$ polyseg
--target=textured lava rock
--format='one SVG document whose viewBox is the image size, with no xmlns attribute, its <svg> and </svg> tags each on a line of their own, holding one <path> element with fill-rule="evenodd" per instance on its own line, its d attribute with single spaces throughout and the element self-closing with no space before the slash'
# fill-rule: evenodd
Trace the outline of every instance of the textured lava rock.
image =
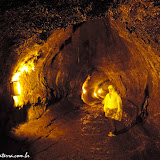
<svg viewBox="0 0 160 160">
<path fill-rule="evenodd" d="M 50 146 L 58 143 L 57 137 L 63 136 L 69 140 L 58 145 L 57 153 L 59 154 L 63 144 L 70 145 L 68 152 L 73 149 L 72 144 L 77 141 L 76 146 L 80 148 L 80 154 L 75 155 L 79 150 L 73 151 L 71 158 L 105 159 L 107 152 L 108 158 L 117 159 L 124 159 L 127 154 L 130 159 L 149 159 L 158 157 L 159 145 L 159 110 L 160 80 L 159 73 L 160 69 L 159 46 L 159 3 L 156 1 L 145 1 L 141 0 L 131 1 L 120 1 L 118 0 L 111 3 L 100 1 L 87 1 L 78 4 L 73 1 L 73 6 L 70 6 L 71 2 L 59 2 L 45 4 L 41 1 L 22 3 L 18 6 L 14 3 L 9 4 L 3 11 L 1 17 L 2 21 L 1 26 L 1 52 L 0 57 L 1 89 L 0 94 L 8 98 L 0 98 L 3 105 L 2 107 L 1 120 L 7 122 L 6 129 L 4 123 L 0 126 L 7 132 L 18 124 L 23 122 L 24 126 L 17 128 L 16 132 L 17 136 L 30 137 L 33 152 L 43 151 L 49 142 Z M 124 116 L 119 128 L 123 128 L 135 120 L 138 113 L 140 113 L 145 96 L 145 90 L 147 85 L 149 90 L 149 98 L 148 115 L 146 123 L 141 125 L 119 138 L 104 141 L 105 136 L 100 136 L 99 130 L 102 134 L 106 133 L 103 124 L 107 124 L 103 116 L 103 106 L 96 103 L 101 103 L 102 97 L 95 98 L 93 95 L 95 88 L 101 86 L 107 94 L 107 87 L 110 83 L 114 85 L 121 96 L 123 101 Z M 13 101 L 8 99 L 9 91 L 8 86 L 12 76 L 21 63 L 27 61 L 31 56 L 35 56 L 35 72 L 22 75 L 24 91 L 24 107 L 19 111 L 15 108 L 7 116 L 7 109 L 13 105 Z M 67 114 L 75 110 L 77 104 L 84 110 L 84 105 L 79 103 L 82 90 L 82 86 L 89 74 L 90 78 L 86 87 L 88 96 L 84 96 L 84 102 L 92 106 L 85 107 L 85 114 L 81 111 L 83 115 L 77 116 L 75 113 Z M 53 142 L 47 139 L 48 135 L 52 132 L 54 125 L 57 127 L 55 133 L 50 135 Z M 75 125 L 72 126 L 78 131 L 73 134 L 70 126 L 75 119 Z M 86 144 L 84 148 L 76 138 L 81 136 L 83 139 L 83 144 Z M 57 117 L 63 115 L 59 122 L 53 123 Z M 78 132 L 82 122 L 82 132 Z M 91 150 L 92 155 L 85 153 L 85 147 L 89 154 Z M 44 159 L 44 155 L 40 154 L 40 159 Z M 52 154 L 48 154 L 48 158 L 52 158 Z M 30 51 L 36 50 L 36 55 Z M 66 159 L 65 155 L 60 157 Z M 38 140 L 44 138 L 46 139 L 41 141 Z M 65 146 L 62 151 L 65 153 Z M 34 142 L 38 141 L 38 145 Z M 52 4 L 53 7 L 48 7 Z M 31 121 L 37 119 L 38 121 Z"/>
</svg>

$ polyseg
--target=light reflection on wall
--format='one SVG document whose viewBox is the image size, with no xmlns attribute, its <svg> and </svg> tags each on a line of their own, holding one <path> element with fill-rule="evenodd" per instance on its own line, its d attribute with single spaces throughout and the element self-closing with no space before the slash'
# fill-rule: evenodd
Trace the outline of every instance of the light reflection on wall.
<svg viewBox="0 0 160 160">
<path fill-rule="evenodd" d="M 86 79 L 82 86 L 82 90 L 81 99 L 82 99 L 84 103 L 91 105 L 93 105 L 98 102 L 101 102 L 104 98 L 106 94 L 106 91 L 102 90 L 104 89 L 100 87 L 102 86 L 100 85 L 102 82 L 95 78 L 94 80 L 93 77 L 91 81 L 91 76 L 89 75 Z"/>
<path fill-rule="evenodd" d="M 17 94 L 18 95 L 13 95 L 14 103 L 14 104 L 17 108 L 17 106 L 22 106 L 23 104 L 23 87 L 21 83 L 21 79 L 24 73 L 29 73 L 33 71 L 34 69 L 34 60 L 35 58 L 32 59 L 26 62 L 22 62 L 20 65 L 20 66 L 17 71 L 14 75 L 11 80 L 11 82 L 17 82 L 15 83 L 14 83 L 13 87 L 15 91 Z"/>
<path fill-rule="evenodd" d="M 84 96 L 87 92 L 88 91 L 84 88 L 86 87 L 88 82 L 90 78 L 90 77 L 89 75 L 83 84 L 82 89 L 82 93 L 81 98 L 84 102 Z"/>
</svg>

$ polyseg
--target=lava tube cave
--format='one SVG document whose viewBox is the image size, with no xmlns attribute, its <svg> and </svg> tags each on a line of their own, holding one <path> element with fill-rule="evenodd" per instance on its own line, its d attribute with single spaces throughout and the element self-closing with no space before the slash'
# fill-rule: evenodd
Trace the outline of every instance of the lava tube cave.
<svg viewBox="0 0 160 160">
<path fill-rule="evenodd" d="M 1 121 L 0 130 L 0 158 L 14 158 L 12 155 L 35 160 L 43 159 L 52 160 L 85 160 L 114 160 L 125 159 L 130 160 L 159 159 L 160 153 L 160 112 L 159 108 L 160 100 L 160 52 L 159 41 L 160 39 L 158 14 L 159 16 L 159 3 L 155 1 L 145 1 L 141 0 L 131 1 L 97 1 L 81 3 L 82 2 L 68 1 L 44 2 L 36 0 L 24 3 L 19 0 L 17 0 L 18 4 L 3 2 L 3 4 L 6 8 L 2 10 L 1 18 L 3 19 L 1 35 L 1 50 L 0 55 L 1 59 L 0 108 L 0 117 Z M 122 98 L 123 112 L 121 121 L 116 121 L 117 133 L 114 137 L 109 137 L 108 134 L 112 127 L 109 118 L 105 117 L 103 100 L 108 92 L 108 86 L 113 85 L 116 93 Z M 65 26 L 56 26 L 56 25 L 66 22 Z M 6 34 L 14 28 L 13 34 Z M 72 9 L 67 11 L 66 8 L 70 5 Z M 63 18 L 64 13 L 71 16 Z M 37 28 L 36 27 L 42 22 L 41 27 Z M 73 20 L 74 16 L 80 20 Z M 14 20 L 10 20 L 12 14 Z M 42 27 L 48 27 L 48 32 L 47 30 Z M 82 13 L 79 7 L 82 7 Z M 54 22 L 51 20 L 54 16 Z"/>
</svg>

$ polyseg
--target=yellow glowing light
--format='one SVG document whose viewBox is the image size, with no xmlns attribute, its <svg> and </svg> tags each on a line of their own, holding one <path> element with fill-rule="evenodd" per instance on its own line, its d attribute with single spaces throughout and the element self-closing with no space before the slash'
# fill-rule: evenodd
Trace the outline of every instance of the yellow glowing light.
<svg viewBox="0 0 160 160">
<path fill-rule="evenodd" d="M 99 88 L 98 93 L 101 93 L 102 91 L 102 89 L 100 89 Z"/>
<path fill-rule="evenodd" d="M 21 94 L 21 87 L 19 82 L 17 82 L 17 89 L 19 94 Z"/>
<path fill-rule="evenodd" d="M 95 93 L 94 91 L 94 96 L 97 97 L 96 91 Z"/>
<path fill-rule="evenodd" d="M 12 94 L 16 95 L 20 95 L 21 93 L 21 87 L 19 82 L 17 81 L 15 81 L 11 84 L 13 85 L 14 93 Z"/>
<path fill-rule="evenodd" d="M 84 88 L 83 93 L 84 94 L 87 92 Z"/>
<path fill-rule="evenodd" d="M 84 87 L 83 85 L 82 90 L 84 95 L 86 92 L 87 92 L 85 88 Z"/>
<path fill-rule="evenodd" d="M 84 94 L 88 91 L 85 89 L 85 85 L 86 86 L 88 81 L 90 78 L 90 76 L 88 76 L 86 80 L 83 84 L 82 89 L 82 93 Z"/>
<path fill-rule="evenodd" d="M 82 91 L 81 99 L 84 101 L 85 101 L 85 95 L 87 91 L 85 88 L 87 86 L 88 82 L 90 79 L 90 75 L 88 75 L 88 76 L 84 83 L 83 82 Z"/>
<path fill-rule="evenodd" d="M 19 77 L 21 73 L 19 72 L 15 73 L 15 74 L 12 78 L 12 83 L 14 81 L 18 81 L 19 79 Z"/>
<path fill-rule="evenodd" d="M 21 79 L 20 81 L 20 76 L 25 72 L 29 73 L 34 70 L 34 65 L 33 61 L 33 60 L 26 63 L 22 63 L 20 66 L 17 71 L 12 78 L 11 82 L 12 80 L 12 82 L 16 81 L 17 83 L 18 84 L 14 86 L 14 90 L 16 90 L 19 95 L 15 96 L 13 96 L 14 102 L 16 107 L 17 106 L 22 104 L 22 96 L 21 98 L 22 91 L 20 83 Z"/>
<path fill-rule="evenodd" d="M 17 106 L 18 106 L 19 97 L 17 96 L 13 96 L 14 102 L 16 107 Z"/>
</svg>

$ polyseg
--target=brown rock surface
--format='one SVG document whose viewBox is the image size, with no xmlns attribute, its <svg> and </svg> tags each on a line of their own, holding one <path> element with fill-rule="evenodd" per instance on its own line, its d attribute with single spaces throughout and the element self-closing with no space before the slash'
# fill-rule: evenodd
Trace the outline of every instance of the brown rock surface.
<svg viewBox="0 0 160 160">
<path fill-rule="evenodd" d="M 0 108 L 1 126 L 1 136 L 3 140 L 0 148 L 2 152 L 18 154 L 29 152 L 31 159 L 39 160 L 40 159 L 58 159 L 62 160 L 71 159 L 80 160 L 117 159 L 158 159 L 160 148 L 160 128 L 159 124 L 160 116 L 159 106 L 160 102 L 160 78 L 159 35 L 158 31 L 159 25 L 159 9 L 156 2 L 152 2 L 140 0 L 134 1 L 113 1 L 120 4 L 116 6 L 112 5 L 109 10 L 102 13 L 107 17 L 95 18 L 92 20 L 88 20 L 78 25 L 70 25 L 57 29 L 52 26 L 49 32 L 42 33 L 48 25 L 45 25 L 38 30 L 36 26 L 27 31 L 30 32 L 29 37 L 26 36 L 27 30 L 23 30 L 24 23 L 20 23 L 23 18 L 21 14 L 19 19 L 15 20 L 20 25 L 19 30 L 22 35 L 27 37 L 26 42 L 18 47 L 8 42 L 7 38 L 13 38 L 11 33 L 6 37 L 6 33 L 13 24 L 3 22 L 3 26 L 7 26 L 2 37 L 5 37 L 2 42 L 1 49 L 1 76 L 0 100 L 1 104 Z M 122 98 L 123 104 L 123 117 L 121 122 L 117 122 L 117 127 L 121 134 L 115 137 L 108 137 L 108 132 L 112 131 L 110 122 L 104 115 L 102 101 L 107 91 L 108 84 L 113 84 Z M 22 63 L 26 64 L 34 59 L 34 70 L 29 73 L 25 71 L 20 77 L 21 87 L 23 88 L 22 101 L 22 109 L 13 108 L 13 101 L 9 93 L 8 81 L 10 81 L 14 73 L 17 72 Z M 89 15 L 97 4 L 92 2 L 87 6 L 84 14 L 79 13 L 80 21 L 90 19 Z M 146 94 L 147 86 L 149 95 L 147 113 L 142 117 L 136 117 L 140 114 Z M 44 19 L 53 14 L 47 10 L 43 13 L 43 5 L 39 4 L 37 12 L 44 16 Z M 4 17 L 9 20 L 9 15 L 13 12 L 17 16 L 18 12 L 22 12 L 22 7 L 18 11 L 12 10 L 4 12 Z M 33 22 L 42 23 L 43 20 L 37 18 L 32 17 Z M 82 94 L 82 87 L 85 81 L 86 94 Z M 123 128 L 135 124 L 129 129 L 123 132 Z M 32 26 L 31 21 L 26 21 L 27 27 Z M 98 94 L 99 88 L 103 88 L 103 92 Z M 15 29 L 15 35 L 18 35 L 18 30 Z M 30 13 L 34 16 L 35 9 Z M 63 25 L 63 16 L 61 22 Z M 95 12 L 99 14 L 102 12 Z"/>
</svg>

